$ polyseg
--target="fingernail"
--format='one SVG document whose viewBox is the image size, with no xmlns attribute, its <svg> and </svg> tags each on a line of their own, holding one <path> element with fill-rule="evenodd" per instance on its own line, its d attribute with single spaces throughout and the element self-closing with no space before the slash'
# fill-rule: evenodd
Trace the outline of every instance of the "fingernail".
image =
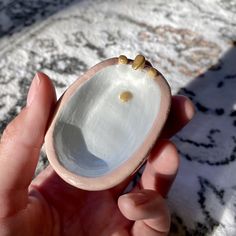
<svg viewBox="0 0 236 236">
<path fill-rule="evenodd" d="M 188 99 L 186 100 L 184 106 L 185 104 L 185 110 L 187 118 L 190 120 L 194 117 L 195 113 L 195 110 L 192 102 L 190 102 L 192 101 Z"/>
<path fill-rule="evenodd" d="M 129 197 L 133 204 L 137 206 L 137 205 L 141 205 L 147 203 L 149 200 L 149 196 L 148 198 L 147 194 L 141 192 L 139 193 L 134 193 L 131 195 L 132 194 L 127 194 L 131 196 L 126 196 Z"/>
<path fill-rule="evenodd" d="M 33 102 L 36 96 L 40 82 L 40 79 L 37 73 L 36 74 L 32 81 L 27 97 L 27 107 L 29 107 Z"/>
</svg>

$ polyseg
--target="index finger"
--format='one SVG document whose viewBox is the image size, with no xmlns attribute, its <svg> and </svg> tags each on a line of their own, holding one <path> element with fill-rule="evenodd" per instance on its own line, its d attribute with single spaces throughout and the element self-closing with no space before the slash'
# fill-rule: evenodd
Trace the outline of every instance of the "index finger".
<svg viewBox="0 0 236 236">
<path fill-rule="evenodd" d="M 193 118 L 195 111 L 193 104 L 190 99 L 184 96 L 180 95 L 172 96 L 171 107 L 168 117 L 168 118 L 160 136 L 159 139 L 167 139 L 171 138 L 174 134 L 178 132 Z"/>
</svg>

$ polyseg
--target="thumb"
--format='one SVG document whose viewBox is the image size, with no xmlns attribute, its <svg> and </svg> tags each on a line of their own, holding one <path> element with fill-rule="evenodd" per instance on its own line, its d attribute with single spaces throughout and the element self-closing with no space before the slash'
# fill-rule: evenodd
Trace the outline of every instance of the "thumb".
<svg viewBox="0 0 236 236">
<path fill-rule="evenodd" d="M 28 186 L 32 179 L 38 160 L 40 150 L 44 137 L 49 117 L 52 109 L 56 101 L 55 90 L 49 78 L 44 73 L 37 73 L 30 87 L 27 99 L 27 105 L 13 121 L 8 125 L 3 133 L 0 144 L 0 182 L 1 180 L 0 189 L 0 217 L 5 217 L 11 215 L 24 208 L 25 208 L 28 200 Z"/>
</svg>

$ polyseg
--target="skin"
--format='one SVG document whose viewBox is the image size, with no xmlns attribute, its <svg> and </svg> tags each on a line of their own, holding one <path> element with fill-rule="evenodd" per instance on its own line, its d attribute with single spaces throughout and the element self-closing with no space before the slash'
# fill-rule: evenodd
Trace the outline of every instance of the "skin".
<svg viewBox="0 0 236 236">
<path fill-rule="evenodd" d="M 49 78 L 44 73 L 37 73 L 30 88 L 27 100 L 27 105 L 20 113 L 7 127 L 3 134 L 0 144 L 0 236 L 23 235 L 52 236 L 56 235 L 69 236 L 91 236 L 97 235 L 104 236 L 124 236 L 131 235 L 138 236 L 167 235 L 170 227 L 170 216 L 165 198 L 176 175 L 179 164 L 179 158 L 175 146 L 167 139 L 177 132 L 193 117 L 194 111 L 192 104 L 188 99 L 182 96 L 173 96 L 170 115 L 159 140 L 155 145 L 151 153 L 143 174 L 139 183 L 131 193 L 121 194 L 131 179 L 125 181 L 112 189 L 94 192 L 80 190 L 64 182 L 53 170 L 50 165 L 32 181 L 34 173 L 38 160 L 40 149 L 43 143 L 45 133 L 56 103 L 56 97 L 54 88 Z"/>
</svg>

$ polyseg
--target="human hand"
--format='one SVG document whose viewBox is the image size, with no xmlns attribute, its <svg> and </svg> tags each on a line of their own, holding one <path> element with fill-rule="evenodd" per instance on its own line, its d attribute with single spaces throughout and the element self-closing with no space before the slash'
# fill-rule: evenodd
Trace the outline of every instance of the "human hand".
<svg viewBox="0 0 236 236">
<path fill-rule="evenodd" d="M 122 194 L 130 179 L 111 189 L 94 192 L 80 190 L 64 182 L 54 171 L 50 166 L 43 171 L 32 181 L 34 173 L 38 160 L 40 150 L 51 114 L 55 107 L 56 99 L 54 87 L 46 75 L 42 73 L 37 73 L 30 88 L 27 100 L 27 105 L 21 112 L 7 127 L 3 134 L 0 145 L 0 236 L 22 235 L 27 236 L 72 236 L 76 235 L 83 236 L 123 236 L 132 235 L 136 236 L 167 235 L 170 225 L 170 216 L 166 202 L 165 197 L 175 177 L 179 164 L 179 160 L 176 148 L 171 142 L 166 140 L 179 130 L 193 117 L 194 111 L 191 102 L 183 96 L 173 96 L 172 105 L 169 118 L 163 130 L 161 137 L 152 150 L 146 166 L 139 183 L 130 194 Z"/>
</svg>

